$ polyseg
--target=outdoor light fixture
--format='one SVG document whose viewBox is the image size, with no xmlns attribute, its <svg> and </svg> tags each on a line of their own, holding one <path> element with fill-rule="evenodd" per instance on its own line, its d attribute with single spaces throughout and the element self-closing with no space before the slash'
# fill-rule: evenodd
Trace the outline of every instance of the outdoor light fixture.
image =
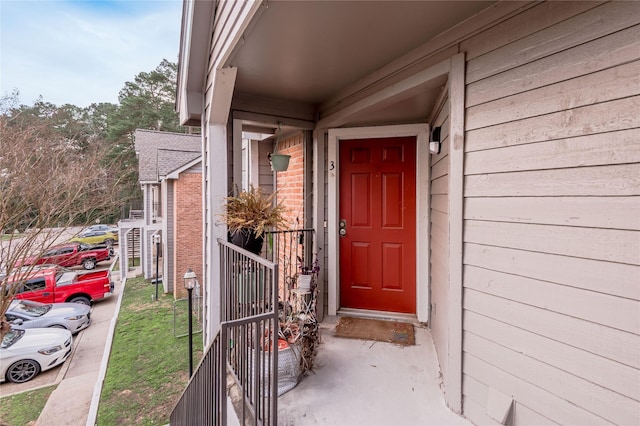
<svg viewBox="0 0 640 426">
<path fill-rule="evenodd" d="M 189 350 L 189 377 L 193 376 L 193 361 L 192 338 L 193 334 L 192 321 L 192 292 L 196 285 L 197 277 L 194 271 L 189 267 L 183 277 L 185 290 L 186 288 L 188 292 L 188 313 L 189 317 L 188 326 Z"/>
<path fill-rule="evenodd" d="M 441 127 L 436 127 L 432 129 L 430 136 L 429 149 L 430 153 L 435 154 L 439 154 L 441 149 Z"/>
</svg>

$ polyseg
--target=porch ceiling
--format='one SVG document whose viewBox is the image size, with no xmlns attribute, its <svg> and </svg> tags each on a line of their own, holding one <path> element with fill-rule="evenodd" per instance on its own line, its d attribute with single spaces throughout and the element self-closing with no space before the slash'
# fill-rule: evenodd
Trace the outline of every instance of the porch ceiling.
<svg viewBox="0 0 640 426">
<path fill-rule="evenodd" d="M 459 24 L 494 3 L 489 1 L 267 1 L 244 35 L 236 50 L 230 57 L 227 65 L 237 67 L 236 91 L 243 94 L 302 103 L 317 108 L 351 85 L 396 59 L 426 43 L 446 30 Z M 366 115 L 355 119 L 359 124 L 408 122 L 423 119 L 430 111 L 444 81 L 438 81 L 421 88 L 378 110 L 368 111 Z"/>
</svg>

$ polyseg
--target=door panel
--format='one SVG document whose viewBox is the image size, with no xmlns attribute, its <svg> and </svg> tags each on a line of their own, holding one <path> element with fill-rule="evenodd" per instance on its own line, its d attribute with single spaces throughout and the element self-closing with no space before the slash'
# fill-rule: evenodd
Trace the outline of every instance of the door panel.
<svg viewBox="0 0 640 426">
<path fill-rule="evenodd" d="M 339 191 L 340 207 L 339 216 L 344 234 L 339 237 L 340 255 L 340 307 L 407 313 L 416 313 L 416 243 L 416 204 L 415 200 L 416 186 L 416 137 L 394 138 L 344 140 L 340 142 L 339 153 L 340 176 Z"/>
</svg>

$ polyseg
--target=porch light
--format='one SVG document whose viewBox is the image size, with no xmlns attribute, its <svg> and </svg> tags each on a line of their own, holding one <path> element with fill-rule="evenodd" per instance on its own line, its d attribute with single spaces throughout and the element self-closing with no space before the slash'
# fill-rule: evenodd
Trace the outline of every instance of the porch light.
<svg viewBox="0 0 640 426">
<path fill-rule="evenodd" d="M 193 358 L 192 339 L 193 335 L 192 318 L 192 292 L 196 285 L 197 277 L 194 271 L 189 267 L 183 277 L 185 290 L 186 288 L 188 292 L 188 314 L 189 318 L 188 325 L 188 331 L 189 361 L 189 377 L 192 377 L 193 373 Z"/>
<path fill-rule="evenodd" d="M 437 127 L 433 128 L 430 135 L 429 150 L 431 154 L 439 154 L 441 149 L 441 127 Z"/>
<path fill-rule="evenodd" d="M 184 285 L 185 289 L 190 290 L 194 290 L 197 279 L 197 276 L 194 271 L 190 268 L 189 267 L 183 277 L 184 281 Z"/>
</svg>

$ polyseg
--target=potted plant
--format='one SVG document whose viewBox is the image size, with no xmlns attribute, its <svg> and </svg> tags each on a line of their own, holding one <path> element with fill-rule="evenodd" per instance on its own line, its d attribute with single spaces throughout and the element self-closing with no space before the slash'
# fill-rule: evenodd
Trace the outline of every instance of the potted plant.
<svg viewBox="0 0 640 426">
<path fill-rule="evenodd" d="M 264 232 L 270 228 L 284 228 L 286 224 L 284 216 L 286 209 L 282 203 L 276 203 L 277 192 L 270 194 L 265 194 L 260 187 L 256 188 L 251 185 L 248 190 L 239 191 L 236 187 L 236 195 L 227 197 L 224 206 L 224 211 L 221 218 L 228 228 L 231 242 L 258 255 L 262 248 Z"/>
<path fill-rule="evenodd" d="M 303 259 L 299 256 L 297 256 L 298 266 L 298 271 L 297 282 L 299 290 L 313 290 L 312 285 L 313 280 L 315 285 L 315 279 L 319 271 L 319 266 L 317 256 L 315 258 L 311 266 L 305 265 Z"/>
<path fill-rule="evenodd" d="M 279 134 L 276 138 L 274 146 L 274 152 L 267 155 L 268 158 L 271 165 L 271 171 L 287 171 L 291 155 L 285 154 L 278 152 L 278 147 L 280 138 L 282 135 L 282 127 L 283 125 L 280 121 L 278 124 L 278 130 Z"/>
</svg>

